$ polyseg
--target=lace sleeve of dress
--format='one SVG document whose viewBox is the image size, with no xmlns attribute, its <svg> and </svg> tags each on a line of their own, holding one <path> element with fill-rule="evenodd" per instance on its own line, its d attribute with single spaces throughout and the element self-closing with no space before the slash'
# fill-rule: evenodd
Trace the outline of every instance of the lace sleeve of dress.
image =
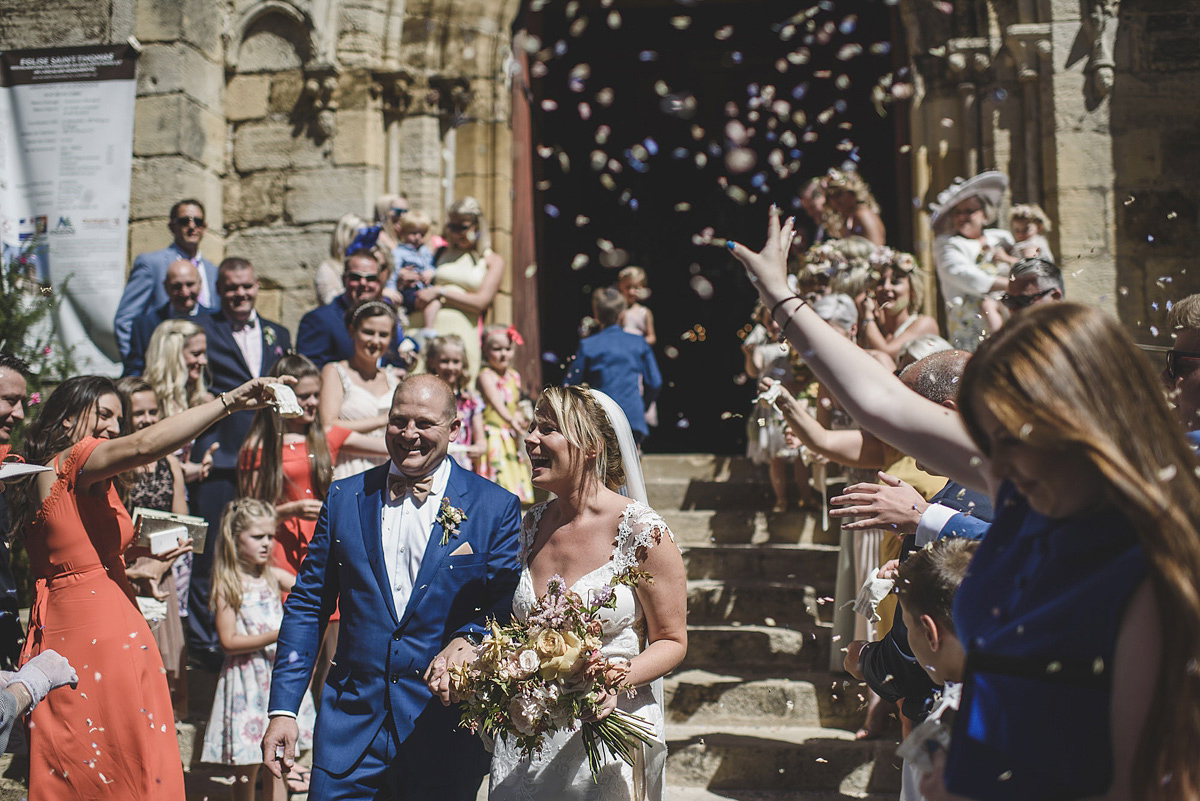
<svg viewBox="0 0 1200 801">
<path fill-rule="evenodd" d="M 532 505 L 525 513 L 520 532 L 520 554 L 521 564 L 527 564 L 527 555 L 535 539 L 541 517 L 549 501 Z"/>
<path fill-rule="evenodd" d="M 666 523 L 660 515 L 647 505 L 635 501 L 628 505 L 618 525 L 617 541 L 613 559 L 615 572 L 619 575 L 637 567 L 638 563 L 638 552 L 640 548 L 650 549 L 661 543 L 665 538 L 673 543 L 674 536 Z"/>
</svg>

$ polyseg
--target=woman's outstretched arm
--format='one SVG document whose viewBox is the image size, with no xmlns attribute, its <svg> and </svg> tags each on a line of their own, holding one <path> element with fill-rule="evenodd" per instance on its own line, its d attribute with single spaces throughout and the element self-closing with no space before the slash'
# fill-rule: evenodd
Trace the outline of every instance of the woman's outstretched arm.
<svg viewBox="0 0 1200 801">
<path fill-rule="evenodd" d="M 992 491 L 985 459 L 969 435 L 959 415 L 912 392 L 876 360 L 831 328 L 801 299 L 793 295 L 786 281 L 786 252 L 792 236 L 792 220 L 780 225 L 779 210 L 773 206 L 769 215 L 767 243 L 757 254 L 739 243 L 729 242 L 733 255 L 745 266 L 764 303 L 781 325 L 788 340 L 848 413 L 868 431 L 943 475 L 974 489 Z"/>
</svg>

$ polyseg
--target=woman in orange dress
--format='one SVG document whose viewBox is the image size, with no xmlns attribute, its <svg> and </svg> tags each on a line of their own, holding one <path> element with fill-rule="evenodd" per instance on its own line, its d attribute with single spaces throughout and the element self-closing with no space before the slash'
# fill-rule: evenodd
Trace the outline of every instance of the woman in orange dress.
<svg viewBox="0 0 1200 801">
<path fill-rule="evenodd" d="M 52 468 L 28 479 L 10 495 L 14 524 L 23 534 L 37 584 L 22 662 L 52 647 L 78 668 L 79 688 L 51 694 L 31 714 L 29 800 L 66 799 L 183 799 L 184 785 L 170 697 L 160 655 L 125 576 L 123 556 L 135 537 L 132 524 L 112 480 L 125 471 L 158 461 L 231 412 L 264 406 L 266 379 L 256 379 L 219 397 L 125 437 L 119 437 L 124 408 L 114 382 L 98 375 L 69 378 L 55 390 L 28 431 L 23 456 L 27 462 Z"/>
</svg>

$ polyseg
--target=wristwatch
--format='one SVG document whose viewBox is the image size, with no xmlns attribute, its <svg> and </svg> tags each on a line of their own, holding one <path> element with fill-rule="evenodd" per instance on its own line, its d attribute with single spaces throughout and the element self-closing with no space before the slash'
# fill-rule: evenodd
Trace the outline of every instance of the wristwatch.
<svg viewBox="0 0 1200 801">
<path fill-rule="evenodd" d="M 481 633 L 474 631 L 466 630 L 468 631 L 459 632 L 456 636 L 466 640 L 473 646 L 477 646 L 481 644 L 483 637 Z"/>
</svg>

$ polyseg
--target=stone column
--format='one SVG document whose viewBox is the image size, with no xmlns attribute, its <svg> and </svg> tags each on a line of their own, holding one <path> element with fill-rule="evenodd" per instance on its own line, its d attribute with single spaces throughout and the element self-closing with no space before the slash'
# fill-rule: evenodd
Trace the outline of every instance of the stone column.
<svg viewBox="0 0 1200 801">
<path fill-rule="evenodd" d="M 223 48 L 221 8 L 216 4 L 202 0 L 137 0 L 134 33 L 145 48 L 139 60 L 134 133 L 130 215 L 129 261 L 143 251 L 162 249 L 171 239 L 166 227 L 169 208 L 176 200 L 193 197 L 205 204 L 208 229 L 201 248 L 205 257 L 217 263 L 223 256 L 223 205 L 221 176 L 224 170 L 225 144 Z"/>
</svg>

